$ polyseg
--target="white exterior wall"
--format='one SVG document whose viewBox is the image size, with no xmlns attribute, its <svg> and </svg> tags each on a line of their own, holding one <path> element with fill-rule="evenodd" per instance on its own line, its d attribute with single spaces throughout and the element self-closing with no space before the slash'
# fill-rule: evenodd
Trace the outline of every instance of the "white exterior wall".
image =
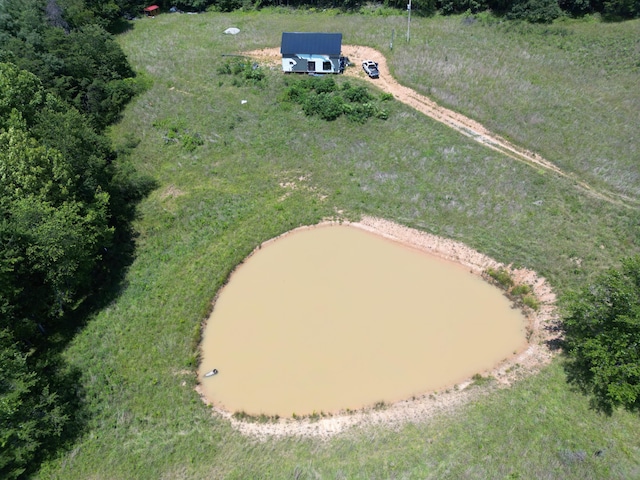
<svg viewBox="0 0 640 480">
<path fill-rule="evenodd" d="M 304 54 L 296 54 L 298 55 L 283 57 L 282 60 L 282 66 L 283 72 L 297 72 L 301 73 L 308 72 L 308 62 L 311 61 L 315 62 L 315 68 L 314 72 L 319 73 L 338 73 L 340 68 L 332 63 L 330 56 L 326 55 Z M 327 70 L 323 70 L 323 66 L 324 62 L 329 62 L 331 67 Z"/>
<path fill-rule="evenodd" d="M 297 63 L 296 59 L 290 58 L 282 58 L 282 66 L 283 72 L 292 72 L 294 71 L 294 67 Z"/>
</svg>

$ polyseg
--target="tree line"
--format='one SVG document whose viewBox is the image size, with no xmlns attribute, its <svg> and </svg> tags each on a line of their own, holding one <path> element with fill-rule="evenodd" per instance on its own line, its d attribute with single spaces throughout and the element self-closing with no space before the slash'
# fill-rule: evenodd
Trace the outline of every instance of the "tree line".
<svg viewBox="0 0 640 480">
<path fill-rule="evenodd" d="M 620 20 L 640 17 L 640 0 L 411 0 L 412 11 L 419 15 L 432 15 L 438 12 L 443 14 L 491 12 L 497 16 L 515 20 L 524 20 L 535 23 L 547 23 L 562 16 L 580 17 L 589 14 L 599 14 L 610 20 Z M 173 7 L 183 11 L 203 11 L 207 9 L 225 12 L 244 9 L 259 9 L 269 7 L 315 8 L 333 8 L 348 11 L 357 11 L 369 2 L 361 0 L 159 0 L 151 3 L 157 4 L 164 12 Z M 134 16 L 140 15 L 150 2 L 135 0 L 112 0 L 108 2 L 95 2 L 94 13 L 108 23 L 123 15 Z M 405 11 L 409 0 L 384 0 L 379 4 L 383 7 Z"/>
<path fill-rule="evenodd" d="M 59 354 L 97 303 L 107 298 L 132 257 L 132 221 L 135 204 L 153 185 L 148 179 L 136 176 L 127 159 L 126 147 L 117 151 L 104 134 L 105 127 L 116 120 L 126 103 L 144 87 L 134 74 L 125 56 L 106 29 L 113 24 L 110 18 L 91 8 L 99 2 L 79 0 L 1 0 L 0 5 L 0 478 L 21 478 L 37 468 L 38 463 L 81 432 L 82 402 L 78 379 L 80 374 L 65 363 Z"/>
<path fill-rule="evenodd" d="M 19 3 L 30 5 L 44 5 L 48 23 L 66 30 L 76 30 L 86 25 L 98 25 L 109 31 L 115 31 L 123 18 L 131 18 L 143 15 L 144 7 L 155 4 L 166 12 L 173 8 L 183 11 L 200 11 L 211 10 L 225 12 L 244 9 L 258 9 L 270 7 L 311 8 L 333 8 L 348 11 L 357 11 L 369 2 L 362 0 L 154 0 L 26 0 L 20 3 L 13 0 L 4 0 L 4 4 Z M 411 0 L 412 11 L 419 15 L 432 15 L 437 12 L 444 14 L 490 12 L 499 17 L 545 23 L 562 16 L 578 17 L 589 14 L 599 14 L 610 20 L 620 20 L 640 17 L 640 0 Z M 382 0 L 379 6 L 406 11 L 409 0 Z M 30 21 L 25 16 L 21 21 Z"/>
</svg>

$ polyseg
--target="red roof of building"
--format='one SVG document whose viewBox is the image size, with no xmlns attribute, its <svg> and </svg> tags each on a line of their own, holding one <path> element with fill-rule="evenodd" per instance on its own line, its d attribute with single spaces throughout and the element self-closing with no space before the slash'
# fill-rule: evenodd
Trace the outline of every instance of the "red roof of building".
<svg viewBox="0 0 640 480">
<path fill-rule="evenodd" d="M 148 12 L 153 11 L 159 9 L 159 6 L 157 5 L 152 5 L 145 8 L 144 7 L 144 11 Z"/>
</svg>

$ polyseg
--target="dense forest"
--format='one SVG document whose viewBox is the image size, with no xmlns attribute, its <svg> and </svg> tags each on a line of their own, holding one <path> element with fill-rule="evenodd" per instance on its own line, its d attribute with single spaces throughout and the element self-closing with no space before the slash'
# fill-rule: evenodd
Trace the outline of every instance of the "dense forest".
<svg viewBox="0 0 640 480">
<path fill-rule="evenodd" d="M 76 31 L 87 25 L 98 25 L 113 32 L 122 18 L 131 18 L 142 15 L 145 7 L 151 4 L 156 4 L 165 12 L 173 8 L 179 11 L 198 11 L 211 10 L 228 12 L 242 9 L 249 10 L 273 7 L 312 8 L 331 8 L 356 12 L 369 4 L 403 11 L 407 9 L 408 0 L 385 0 L 381 2 L 368 2 L 361 0 L 159 0 L 155 1 L 135 0 L 111 0 L 107 1 L 85 0 L 28 0 L 24 2 L 6 0 L 2 2 L 5 12 L 13 4 L 25 3 L 21 16 L 10 22 L 3 20 L 3 29 L 9 23 L 34 26 L 33 8 L 43 9 L 49 26 L 57 27 L 67 32 Z M 411 7 L 413 12 L 420 15 L 431 15 L 435 13 L 448 14 L 469 12 L 473 14 L 486 11 L 507 19 L 521 19 L 533 22 L 549 22 L 558 17 L 567 16 L 579 17 L 590 14 L 601 14 L 605 19 L 614 20 L 640 17 L 640 0 L 411 0 Z"/>
<path fill-rule="evenodd" d="M 67 369 L 59 353 L 99 299 L 105 300 L 132 256 L 130 223 L 136 201 L 149 189 L 150 183 L 134 175 L 127 162 L 125 151 L 116 152 L 102 131 L 117 118 L 125 104 L 142 88 L 118 45 L 104 27 L 108 25 L 104 17 L 81 2 L 7 0 L 0 2 L 0 223 L 0 433 L 0 478 L 19 477 L 65 440 L 73 439 L 82 418 L 74 371 Z"/>
<path fill-rule="evenodd" d="M 431 15 L 437 12 L 447 14 L 468 12 L 475 13 L 489 11 L 496 15 L 510 19 L 519 19 L 537 23 L 547 23 L 564 15 L 577 17 L 589 14 L 600 14 L 611 20 L 640 17 L 640 0 L 411 0 L 412 12 L 423 15 Z M 334 8 L 349 11 L 357 11 L 368 3 L 376 3 L 359 0 L 184 0 L 159 0 L 155 2 L 146 2 L 138 0 L 113 0 L 109 2 L 86 2 L 94 5 L 94 15 L 107 23 L 116 21 L 119 15 L 138 16 L 149 3 L 158 4 L 165 12 L 174 7 L 181 11 L 201 11 L 208 9 L 227 12 L 242 9 L 257 9 L 270 7 L 319 8 Z M 379 6 L 393 9 L 406 10 L 409 0 L 384 0 Z"/>
</svg>

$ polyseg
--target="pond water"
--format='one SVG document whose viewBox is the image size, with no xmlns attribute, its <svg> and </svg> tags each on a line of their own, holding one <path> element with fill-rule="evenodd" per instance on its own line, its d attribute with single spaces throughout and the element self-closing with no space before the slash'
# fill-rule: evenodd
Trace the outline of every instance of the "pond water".
<svg viewBox="0 0 640 480">
<path fill-rule="evenodd" d="M 351 226 L 320 226 L 295 231 L 265 245 L 238 267 L 220 293 L 203 333 L 202 352 L 199 375 L 205 396 L 218 407 L 231 412 L 242 411 L 255 415 L 264 414 L 284 417 L 367 407 L 381 401 L 390 403 L 427 392 L 442 390 L 491 368 L 526 347 L 525 318 L 499 290 L 461 266 Z M 214 368 L 220 372 L 215 376 L 203 377 Z"/>
</svg>

